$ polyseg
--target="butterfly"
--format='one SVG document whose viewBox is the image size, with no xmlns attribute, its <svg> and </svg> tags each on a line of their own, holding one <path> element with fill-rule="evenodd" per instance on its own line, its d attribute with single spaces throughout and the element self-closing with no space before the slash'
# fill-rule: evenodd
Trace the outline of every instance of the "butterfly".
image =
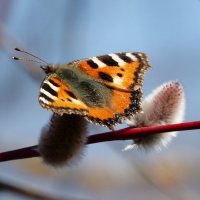
<svg viewBox="0 0 200 200">
<path fill-rule="evenodd" d="M 105 126 L 112 130 L 116 124 L 121 123 L 122 119 L 127 118 L 141 111 L 141 105 L 142 92 L 141 88 L 143 83 L 143 77 L 145 72 L 150 66 L 146 54 L 138 52 L 124 52 L 122 53 L 115 53 L 93 57 L 86 59 L 77 60 L 61 65 L 45 65 L 40 67 L 46 72 L 46 76 L 41 85 L 39 95 L 39 102 L 43 108 L 49 109 L 60 115 L 65 114 L 75 114 L 84 116 L 89 121 L 95 124 Z"/>
</svg>

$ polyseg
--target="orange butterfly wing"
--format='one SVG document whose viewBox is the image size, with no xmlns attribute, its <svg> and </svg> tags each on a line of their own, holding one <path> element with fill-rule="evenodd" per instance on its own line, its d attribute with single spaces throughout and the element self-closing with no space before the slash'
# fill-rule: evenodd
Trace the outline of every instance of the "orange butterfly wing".
<svg viewBox="0 0 200 200">
<path fill-rule="evenodd" d="M 145 71 L 150 67 L 146 54 L 142 53 L 118 53 L 116 54 L 110 54 L 102 56 L 94 57 L 90 59 L 82 61 L 79 66 L 81 70 L 82 70 L 88 74 L 93 77 L 107 85 L 115 88 L 127 90 L 134 90 L 134 87 L 138 87 L 141 88 L 144 74 Z"/>
<path fill-rule="evenodd" d="M 58 77 L 54 75 L 49 75 L 43 82 L 40 91 L 39 97 L 39 101 L 41 105 L 45 108 L 50 109 L 55 112 L 59 114 L 68 113 L 68 114 L 72 113 L 81 114 L 86 114 L 88 109 L 86 105 L 79 99 L 75 96 L 68 86 L 61 81 Z"/>
<path fill-rule="evenodd" d="M 110 54 L 102 56 L 94 57 L 80 62 L 79 68 L 94 78 L 98 81 L 112 88 L 111 107 L 97 108 L 88 108 L 87 118 L 93 122 L 109 126 L 116 123 L 120 123 L 122 118 L 124 118 L 134 114 L 140 111 L 140 103 L 142 95 L 141 89 L 143 81 L 144 72 L 150 67 L 146 55 L 142 53 L 118 53 L 116 54 Z"/>
<path fill-rule="evenodd" d="M 63 113 L 84 115 L 85 118 L 94 123 L 106 126 L 112 129 L 115 124 L 120 123 L 123 118 L 128 117 L 140 111 L 140 103 L 142 95 L 141 89 L 144 73 L 150 66 L 148 63 L 146 55 L 142 53 L 120 53 L 116 54 L 110 54 L 102 56 L 92 57 L 91 59 L 75 61 L 66 65 L 73 64 L 78 69 L 77 76 L 81 76 L 82 72 L 86 73 L 94 81 L 99 83 L 101 87 L 97 84 L 92 88 L 95 92 L 91 94 L 90 88 L 86 89 L 84 94 L 88 94 L 90 98 L 94 98 L 98 102 L 100 97 L 104 99 L 104 93 L 109 96 L 103 106 L 98 106 L 98 104 L 91 105 L 84 101 L 78 93 L 76 95 L 64 81 L 56 73 L 56 69 L 54 74 L 50 74 L 43 82 L 40 90 L 39 101 L 42 106 L 59 114 L 63 114 Z M 84 82 L 90 83 L 89 79 Z"/>
</svg>

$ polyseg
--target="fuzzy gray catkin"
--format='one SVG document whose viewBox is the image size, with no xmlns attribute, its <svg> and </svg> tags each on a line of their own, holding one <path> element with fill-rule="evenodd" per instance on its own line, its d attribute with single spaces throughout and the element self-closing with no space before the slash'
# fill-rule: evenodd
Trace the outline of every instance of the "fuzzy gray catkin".
<svg viewBox="0 0 200 200">
<path fill-rule="evenodd" d="M 146 97 L 142 103 L 142 108 L 143 112 L 135 115 L 129 120 L 126 121 L 129 126 L 142 127 L 164 125 L 168 124 L 179 123 L 183 121 L 185 110 L 185 97 L 184 90 L 181 84 L 177 81 L 170 81 L 163 84 L 154 90 L 151 94 Z M 128 150 L 137 147 L 141 147 L 146 149 L 155 148 L 156 150 L 160 150 L 162 146 L 166 146 L 170 142 L 172 138 L 176 136 L 176 132 L 169 132 L 153 135 L 147 136 L 136 139 L 133 140 L 133 144 L 126 146 L 124 150 Z"/>
<path fill-rule="evenodd" d="M 86 126 L 87 122 L 82 116 L 76 115 L 70 115 L 64 114 L 61 116 L 54 113 L 52 116 L 50 121 L 48 125 L 42 129 L 41 134 L 39 141 L 39 145 L 38 149 L 45 163 L 54 166 L 60 166 L 69 164 L 73 161 L 77 159 L 81 154 L 85 145 L 87 133 Z"/>
</svg>

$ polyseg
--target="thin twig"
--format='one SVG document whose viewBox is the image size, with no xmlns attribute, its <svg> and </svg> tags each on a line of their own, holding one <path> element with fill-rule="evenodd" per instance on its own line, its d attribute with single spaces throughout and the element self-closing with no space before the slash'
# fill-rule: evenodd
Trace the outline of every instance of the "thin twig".
<svg viewBox="0 0 200 200">
<path fill-rule="evenodd" d="M 192 122 L 188 122 L 177 124 L 173 124 L 158 126 L 147 127 L 137 128 L 127 128 L 110 132 L 103 133 L 89 136 L 87 142 L 87 144 L 91 144 L 110 141 L 119 140 L 128 140 L 135 139 L 149 135 L 152 135 L 166 132 L 181 131 L 189 130 L 200 129 L 200 121 L 194 121 Z M 37 149 L 37 145 L 33 146 L 32 146 L 20 149 L 4 152 L 0 153 L 0 162 L 8 161 L 12 160 L 29 158 L 34 157 L 39 157 L 40 155 Z"/>
<path fill-rule="evenodd" d="M 49 200 L 62 200 L 60 199 L 65 200 L 69 200 L 69 199 L 71 200 L 75 198 L 71 198 L 57 197 L 55 195 L 52 195 L 50 197 L 49 193 L 47 196 L 47 194 L 43 194 L 40 192 L 32 189 L 28 189 L 23 186 L 22 188 L 18 183 L 18 185 L 14 185 L 10 183 L 8 183 L 4 181 L 0 180 L 0 191 L 5 190 L 21 195 L 25 196 L 26 197 L 32 198 L 33 199 L 44 200 L 48 199 Z M 54 196 L 56 197 L 52 197 Z"/>
</svg>

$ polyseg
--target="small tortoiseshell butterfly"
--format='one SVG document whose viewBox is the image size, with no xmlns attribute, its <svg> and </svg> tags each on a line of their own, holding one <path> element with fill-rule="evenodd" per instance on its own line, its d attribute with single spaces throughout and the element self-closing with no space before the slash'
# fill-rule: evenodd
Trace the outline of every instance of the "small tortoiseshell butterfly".
<svg viewBox="0 0 200 200">
<path fill-rule="evenodd" d="M 74 61 L 67 64 L 51 66 L 52 65 L 42 66 L 42 68 L 47 75 L 41 85 L 39 97 L 39 102 L 41 106 L 61 115 L 65 113 L 82 115 L 89 121 L 95 124 L 106 126 L 110 129 L 113 129 L 114 125 L 120 123 L 122 119 L 130 116 L 140 111 L 140 103 L 142 95 L 141 87 L 142 87 L 144 73 L 150 66 L 148 62 L 147 57 L 144 53 L 134 52 L 130 52 L 126 53 L 116 53 L 93 57 L 87 59 Z"/>
<path fill-rule="evenodd" d="M 92 57 L 88 59 L 78 60 L 65 64 L 52 66 L 47 63 L 46 65 L 41 67 L 47 75 L 41 85 L 39 96 L 39 103 L 43 107 L 61 115 L 65 113 L 68 114 L 76 114 L 84 116 L 89 121 L 95 124 L 106 126 L 110 129 L 113 129 L 116 124 L 121 123 L 121 120 L 137 113 L 142 109 L 140 108 L 142 93 L 141 89 L 143 82 L 143 77 L 145 72 L 150 66 L 146 54 L 138 52 L 126 52 L 122 53 L 114 53 L 100 56 Z M 25 51 L 15 48 L 15 50 L 23 52 L 32 56 L 46 63 L 45 61 Z M 17 60 L 26 60 L 16 57 L 12 57 Z"/>
</svg>

